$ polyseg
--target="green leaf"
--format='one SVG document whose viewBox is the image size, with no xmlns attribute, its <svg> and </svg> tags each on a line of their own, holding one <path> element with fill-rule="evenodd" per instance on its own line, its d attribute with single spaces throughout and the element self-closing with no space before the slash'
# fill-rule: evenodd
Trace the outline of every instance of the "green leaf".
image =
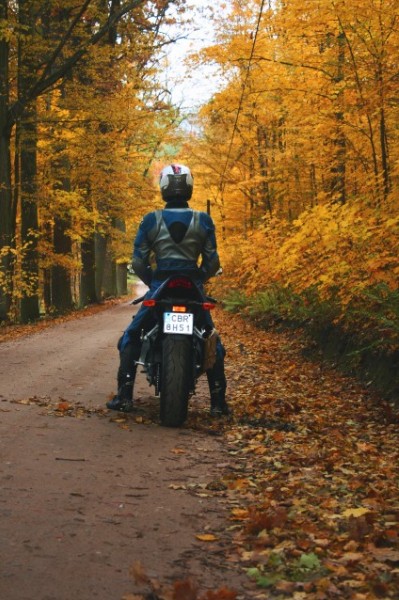
<svg viewBox="0 0 399 600">
<path fill-rule="evenodd" d="M 321 565 L 319 559 L 316 554 L 312 552 L 313 553 L 306 554 L 302 554 L 299 560 L 299 564 L 300 568 L 306 569 L 309 570 L 314 570 L 319 569 Z"/>
<path fill-rule="evenodd" d="M 248 569 L 247 570 L 246 572 L 249 577 L 255 579 L 259 578 L 261 575 L 261 574 L 260 570 L 256 567 L 252 567 Z"/>
<path fill-rule="evenodd" d="M 266 588 L 271 586 L 274 585 L 279 578 L 275 576 L 262 576 L 258 578 L 256 582 L 259 587 L 263 587 Z"/>
</svg>

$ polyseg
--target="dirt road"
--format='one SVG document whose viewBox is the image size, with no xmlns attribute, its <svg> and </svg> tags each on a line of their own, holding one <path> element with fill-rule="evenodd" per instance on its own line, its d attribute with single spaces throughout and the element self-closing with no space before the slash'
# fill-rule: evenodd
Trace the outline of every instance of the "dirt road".
<svg viewBox="0 0 399 600">
<path fill-rule="evenodd" d="M 235 413 L 231 419 L 213 422 L 208 415 L 208 396 L 205 380 L 192 401 L 186 426 L 177 430 L 162 428 L 158 422 L 158 404 L 140 373 L 135 392 L 136 412 L 126 417 L 105 409 L 105 401 L 113 394 L 118 358 L 115 346 L 134 309 L 127 303 L 81 317 L 60 321 L 43 330 L 0 343 L 0 600 L 233 600 L 263 600 L 286 597 L 295 600 L 360 600 L 397 599 L 399 586 L 399 473 L 398 408 L 351 378 L 344 377 L 324 362 L 306 360 L 302 335 L 258 329 L 247 320 L 217 309 L 215 319 L 227 351 L 228 396 Z M 196 580 L 200 591 L 171 592 L 174 585 Z"/>
<path fill-rule="evenodd" d="M 139 399 L 137 412 L 125 420 L 103 407 L 113 392 L 118 359 L 115 342 L 133 314 L 132 306 L 126 303 L 96 314 L 57 324 L 40 332 L 0 344 L 0 597 L 9 600 L 54 600 L 119 599 L 145 591 L 146 585 L 135 582 L 129 570 L 138 560 L 153 580 L 169 582 L 190 577 L 198 582 L 202 590 L 214 590 L 224 586 L 237 590 L 241 598 L 250 598 L 248 578 L 225 557 L 228 538 L 222 500 L 207 492 L 207 485 L 218 479 L 231 460 L 217 436 L 188 427 L 178 430 L 162 428 L 156 422 L 157 404 L 141 373 L 134 393 Z M 190 410 L 206 422 L 209 418 L 206 388 L 202 385 Z M 203 541 L 195 536 L 209 533 L 210 541 Z"/>
</svg>

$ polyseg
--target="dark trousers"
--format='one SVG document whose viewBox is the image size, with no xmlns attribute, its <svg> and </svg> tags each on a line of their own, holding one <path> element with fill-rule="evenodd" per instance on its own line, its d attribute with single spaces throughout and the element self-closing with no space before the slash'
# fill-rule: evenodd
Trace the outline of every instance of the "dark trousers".
<svg viewBox="0 0 399 600">
<path fill-rule="evenodd" d="M 148 322 L 150 315 L 150 309 L 142 305 L 130 324 L 124 332 L 118 343 L 118 348 L 120 355 L 120 363 L 117 376 L 118 386 L 118 395 L 124 399 L 132 399 L 134 381 L 136 373 L 136 368 L 135 361 L 139 360 L 141 349 L 141 330 L 148 330 Z M 214 367 L 206 372 L 211 396 L 211 402 L 224 401 L 226 390 L 226 379 L 224 369 L 224 364 L 225 350 L 219 337 L 218 338 L 216 350 L 217 352 L 217 358 Z M 151 298 L 157 291 L 160 286 L 163 282 L 159 280 L 154 280 L 151 284 L 150 288 L 145 297 L 147 299 Z M 211 328 L 214 328 L 213 320 L 209 312 L 206 312 L 206 325 Z M 197 280 L 197 284 L 203 292 L 203 286 L 201 282 Z"/>
<path fill-rule="evenodd" d="M 123 336 L 119 341 L 118 345 L 120 361 L 117 378 L 118 388 L 118 394 L 122 399 L 131 400 L 133 396 L 133 389 L 137 368 L 135 361 L 139 360 L 141 349 L 141 342 L 139 332 L 131 333 L 128 341 L 122 344 Z M 224 402 L 225 398 L 227 384 L 224 369 L 224 362 L 225 350 L 219 338 L 217 349 L 217 357 L 214 366 L 206 372 L 211 398 L 211 403 L 216 404 L 219 402 Z"/>
</svg>

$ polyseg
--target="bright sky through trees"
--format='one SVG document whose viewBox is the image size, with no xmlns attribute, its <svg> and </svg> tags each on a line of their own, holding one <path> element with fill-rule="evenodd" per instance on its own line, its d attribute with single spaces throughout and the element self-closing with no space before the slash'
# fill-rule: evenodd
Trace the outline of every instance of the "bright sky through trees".
<svg viewBox="0 0 399 600">
<path fill-rule="evenodd" d="M 171 92 L 173 102 L 185 111 L 192 111 L 208 101 L 212 95 L 218 88 L 218 80 L 217 67 L 208 64 L 202 68 L 198 65 L 194 68 L 188 64 L 188 58 L 191 53 L 196 52 L 214 43 L 214 20 L 212 15 L 215 9 L 209 7 L 209 0 L 190 0 L 185 26 L 171 27 L 170 36 L 179 38 L 176 42 L 167 47 L 165 54 L 165 69 L 161 76 L 165 82 L 167 89 Z"/>
</svg>

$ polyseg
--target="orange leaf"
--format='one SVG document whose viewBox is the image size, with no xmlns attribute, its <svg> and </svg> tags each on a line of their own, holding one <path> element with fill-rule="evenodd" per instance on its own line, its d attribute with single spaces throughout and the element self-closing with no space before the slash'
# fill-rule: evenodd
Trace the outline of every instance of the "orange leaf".
<svg viewBox="0 0 399 600">
<path fill-rule="evenodd" d="M 247 517 L 248 519 L 248 514 L 249 514 L 247 509 L 235 508 L 231 510 L 232 519 L 235 520 L 245 520 Z"/>
<path fill-rule="evenodd" d="M 219 539 L 213 534 L 199 534 L 195 536 L 197 537 L 196 538 L 201 541 L 208 542 L 215 541 Z"/>
<path fill-rule="evenodd" d="M 236 600 L 237 598 L 237 593 L 234 591 L 224 587 L 216 591 L 208 591 L 203 598 L 203 600 Z M 202 600 L 202 596 L 201 599 Z"/>
<path fill-rule="evenodd" d="M 130 570 L 130 574 L 133 578 L 136 583 L 139 584 L 146 584 L 150 581 L 148 575 L 147 575 L 141 562 L 137 561 L 131 566 Z"/>
<path fill-rule="evenodd" d="M 192 581 L 188 580 L 178 581 L 174 582 L 173 589 L 173 600 L 197 600 L 198 598 L 197 591 L 197 587 Z"/>
</svg>

